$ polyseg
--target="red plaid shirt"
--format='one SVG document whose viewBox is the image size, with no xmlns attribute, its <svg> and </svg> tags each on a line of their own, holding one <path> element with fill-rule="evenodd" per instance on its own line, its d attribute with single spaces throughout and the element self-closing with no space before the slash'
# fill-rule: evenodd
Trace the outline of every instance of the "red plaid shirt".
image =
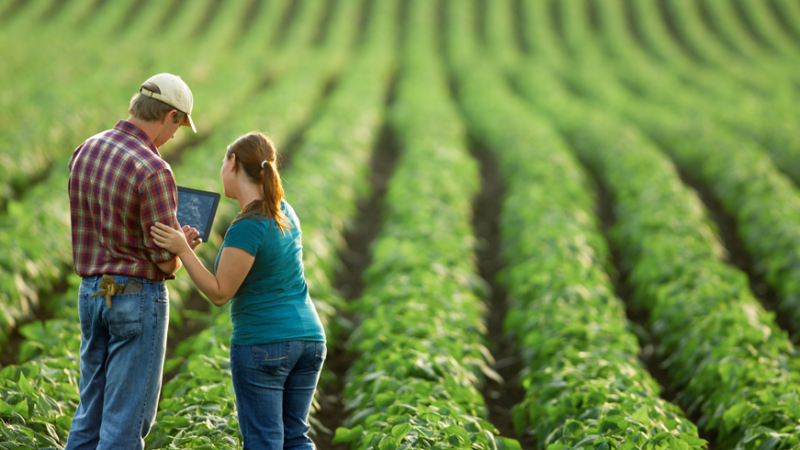
<svg viewBox="0 0 800 450">
<path fill-rule="evenodd" d="M 177 189 L 170 166 L 161 158 L 157 149 L 143 131 L 126 121 L 120 120 L 114 128 L 89 138 L 75 150 L 69 164 L 70 174 L 69 180 L 74 270 L 81 276 L 108 274 L 128 275 L 155 281 L 175 278 L 161 271 L 156 264 L 171 260 L 176 256 L 156 246 L 150 235 L 150 227 L 158 221 L 177 228 Z"/>
</svg>

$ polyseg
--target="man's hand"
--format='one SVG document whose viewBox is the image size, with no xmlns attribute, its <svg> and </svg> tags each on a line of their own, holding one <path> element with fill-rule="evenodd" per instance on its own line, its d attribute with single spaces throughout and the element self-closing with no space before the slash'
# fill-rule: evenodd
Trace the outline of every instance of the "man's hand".
<svg viewBox="0 0 800 450">
<path fill-rule="evenodd" d="M 190 248 L 194 251 L 199 244 L 203 242 L 202 239 L 195 239 L 200 235 L 199 231 L 195 228 L 191 227 L 188 225 L 184 225 L 182 228 L 187 242 Z"/>
</svg>

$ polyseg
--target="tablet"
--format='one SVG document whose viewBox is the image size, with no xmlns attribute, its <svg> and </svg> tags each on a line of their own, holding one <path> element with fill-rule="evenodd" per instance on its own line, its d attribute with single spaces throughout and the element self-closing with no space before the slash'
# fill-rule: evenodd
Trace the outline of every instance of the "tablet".
<svg viewBox="0 0 800 450">
<path fill-rule="evenodd" d="M 202 238 L 203 242 L 208 242 L 216 212 L 221 196 L 217 193 L 192 189 L 178 186 L 178 205 L 177 218 L 180 226 L 188 225 L 197 229 L 200 233 L 198 238 Z"/>
</svg>

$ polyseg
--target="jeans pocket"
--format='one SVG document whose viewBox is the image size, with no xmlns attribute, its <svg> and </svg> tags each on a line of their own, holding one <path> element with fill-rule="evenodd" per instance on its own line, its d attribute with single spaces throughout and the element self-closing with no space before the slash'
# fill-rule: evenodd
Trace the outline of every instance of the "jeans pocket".
<svg viewBox="0 0 800 450">
<path fill-rule="evenodd" d="M 327 347 L 325 343 L 321 342 L 315 342 L 316 350 L 314 358 L 313 363 L 315 370 L 320 371 L 326 359 L 327 355 Z"/>
<path fill-rule="evenodd" d="M 122 294 L 116 295 L 111 298 L 111 309 L 105 309 L 103 313 L 103 317 L 109 329 L 109 333 L 115 337 L 122 339 L 129 339 L 137 336 L 141 334 L 143 326 L 143 310 L 148 294 L 143 292 L 132 294 Z M 105 298 L 101 299 L 105 302 Z"/>
<path fill-rule="evenodd" d="M 289 361 L 290 342 L 279 342 L 281 343 L 266 344 L 254 346 L 252 348 L 255 368 L 268 373 L 276 373 L 287 366 Z"/>
<path fill-rule="evenodd" d="M 169 292 L 166 286 L 156 286 L 155 291 L 155 302 L 160 303 L 169 303 Z"/>
</svg>

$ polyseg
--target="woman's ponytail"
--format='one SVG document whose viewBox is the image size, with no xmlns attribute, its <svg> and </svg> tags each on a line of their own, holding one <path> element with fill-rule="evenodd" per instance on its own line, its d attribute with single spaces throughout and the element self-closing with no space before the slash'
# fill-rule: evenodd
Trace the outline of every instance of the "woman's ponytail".
<svg viewBox="0 0 800 450">
<path fill-rule="evenodd" d="M 263 170 L 262 183 L 263 194 L 264 198 L 263 205 L 267 213 L 262 215 L 274 218 L 283 233 L 285 229 L 292 228 L 280 207 L 284 193 L 280 177 L 274 160 L 270 161 L 267 160 Z"/>
<path fill-rule="evenodd" d="M 274 219 L 281 232 L 285 234 L 285 230 L 293 227 L 281 209 L 281 203 L 284 193 L 276 162 L 277 153 L 272 143 L 264 134 L 257 132 L 251 132 L 237 139 L 227 150 L 226 158 L 230 158 L 232 154 L 236 155 L 235 171 L 241 165 L 251 181 L 261 185 L 264 199 L 247 205 L 239 214 L 245 214 L 238 218 L 234 222 L 258 215 Z"/>
</svg>

